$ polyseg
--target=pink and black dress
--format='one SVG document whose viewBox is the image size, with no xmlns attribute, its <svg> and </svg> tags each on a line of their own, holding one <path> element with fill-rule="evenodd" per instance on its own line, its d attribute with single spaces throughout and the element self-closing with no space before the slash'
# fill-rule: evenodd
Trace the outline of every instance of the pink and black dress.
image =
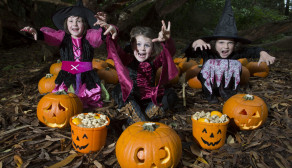
<svg viewBox="0 0 292 168">
<path fill-rule="evenodd" d="M 118 74 L 120 84 L 115 87 L 112 93 L 113 98 L 120 108 L 129 102 L 130 102 L 136 106 L 136 112 L 140 111 L 143 113 L 142 111 L 155 105 L 160 106 L 165 110 L 172 108 L 177 98 L 176 93 L 172 89 L 168 88 L 164 88 L 164 84 L 175 77 L 179 73 L 172 59 L 172 57 L 175 53 L 176 50 L 172 39 L 167 40 L 165 43 L 161 43 L 163 50 L 154 60 L 150 60 L 142 62 L 138 62 L 134 56 L 125 52 L 119 47 L 115 43 L 115 42 L 110 39 L 110 43 L 107 39 L 108 49 L 108 57 L 114 60 L 115 64 Z M 162 66 L 162 72 L 159 81 L 157 85 L 155 85 L 155 77 L 157 69 Z M 143 119 L 142 113 L 140 117 L 142 120 L 146 120 L 147 117 Z M 116 46 L 114 47 L 108 48 L 112 45 Z"/>
<path fill-rule="evenodd" d="M 83 103 L 84 108 L 89 108 L 102 107 L 103 105 L 101 94 L 102 90 L 101 89 L 100 80 L 96 72 L 92 68 L 92 61 L 94 54 L 94 49 L 100 46 L 103 42 L 102 36 L 103 30 L 102 28 L 96 29 L 88 29 L 86 35 L 80 38 L 76 39 L 67 34 L 62 30 L 56 30 L 46 27 L 42 27 L 38 35 L 42 41 L 42 39 L 49 45 L 56 46 L 60 47 L 60 54 L 62 63 L 62 67 L 55 81 L 56 86 L 53 92 L 63 90 L 67 91 L 70 86 L 73 86 L 76 95 L 80 98 Z"/>
<path fill-rule="evenodd" d="M 194 56 L 194 58 L 199 57 L 203 58 L 203 64 L 202 69 L 198 76 L 198 78 L 202 84 L 203 95 L 209 102 L 214 103 L 218 102 L 217 96 L 221 96 L 225 101 L 235 94 L 239 91 L 239 86 L 241 71 L 242 70 L 241 63 L 236 59 L 245 58 L 260 58 L 260 52 L 264 50 L 258 47 L 244 48 L 240 50 L 233 52 L 229 57 L 225 59 L 221 58 L 217 52 L 212 50 L 204 50 L 202 51 L 199 49 L 195 51 L 194 50 L 191 45 L 185 50 L 185 56 L 189 58 Z"/>
</svg>

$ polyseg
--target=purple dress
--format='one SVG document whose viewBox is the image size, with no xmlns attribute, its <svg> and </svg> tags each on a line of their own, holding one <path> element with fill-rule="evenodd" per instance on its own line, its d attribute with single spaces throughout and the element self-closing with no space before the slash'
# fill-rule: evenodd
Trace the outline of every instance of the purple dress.
<svg viewBox="0 0 292 168">
<path fill-rule="evenodd" d="M 59 73 L 55 82 L 56 86 L 53 92 L 56 92 L 62 90 L 68 91 L 68 88 L 72 85 L 76 93 L 83 103 L 83 108 L 89 108 L 102 107 L 103 105 L 101 94 L 100 80 L 96 72 L 92 69 L 93 49 L 99 47 L 103 42 L 102 37 L 103 29 L 89 29 L 84 37 L 82 37 L 75 39 L 73 38 L 62 30 L 57 31 L 48 27 L 44 27 L 39 30 L 42 32 L 44 40 L 48 45 L 56 46 L 60 47 L 60 54 L 62 63 L 62 67 Z"/>
</svg>

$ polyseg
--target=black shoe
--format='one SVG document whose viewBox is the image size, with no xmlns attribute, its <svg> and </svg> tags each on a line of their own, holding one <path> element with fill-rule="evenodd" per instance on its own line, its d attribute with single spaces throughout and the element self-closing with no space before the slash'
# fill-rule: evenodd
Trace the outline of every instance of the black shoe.
<svg viewBox="0 0 292 168">
<path fill-rule="evenodd" d="M 219 102 L 218 98 L 214 95 L 208 95 L 202 94 L 201 97 L 202 99 L 206 100 L 211 104 L 217 104 Z"/>
</svg>

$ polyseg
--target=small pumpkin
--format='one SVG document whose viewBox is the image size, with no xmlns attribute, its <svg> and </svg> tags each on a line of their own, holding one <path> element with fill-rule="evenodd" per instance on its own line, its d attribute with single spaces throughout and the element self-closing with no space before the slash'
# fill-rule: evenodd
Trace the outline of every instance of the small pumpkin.
<svg viewBox="0 0 292 168">
<path fill-rule="evenodd" d="M 193 66 L 189 69 L 186 71 L 185 81 L 186 80 L 189 86 L 189 87 L 198 89 L 202 88 L 202 84 L 201 83 L 198 79 L 197 77 L 201 70 L 201 65 L 195 65 Z"/>
<path fill-rule="evenodd" d="M 93 59 L 92 62 L 92 67 L 93 69 L 97 69 L 98 70 L 103 69 L 107 67 L 108 67 L 107 61 L 106 63 L 104 60 L 98 59 Z"/>
<path fill-rule="evenodd" d="M 130 168 L 159 167 L 176 167 L 178 164 L 182 155 L 182 146 L 180 138 L 175 131 L 168 126 L 164 124 L 156 122 L 137 122 L 126 128 L 119 138 L 116 144 L 116 156 L 119 163 L 122 168 Z"/>
<path fill-rule="evenodd" d="M 50 93 L 42 97 L 39 102 L 37 106 L 37 116 L 40 122 L 44 124 L 49 127 L 56 128 L 63 128 L 69 125 L 69 121 L 71 117 L 77 114 L 82 113 L 83 109 L 83 105 L 81 101 L 78 97 L 78 96 L 72 93 L 58 92 L 54 93 Z"/>
<path fill-rule="evenodd" d="M 109 67 L 115 69 L 115 65 L 113 59 L 106 59 L 105 61 L 108 65 Z"/>
<path fill-rule="evenodd" d="M 250 73 L 248 69 L 244 66 L 242 66 L 242 70 L 240 78 L 240 85 L 244 85 L 248 84 L 250 77 Z"/>
<path fill-rule="evenodd" d="M 190 60 L 188 61 L 182 62 L 178 64 L 179 68 L 181 69 L 181 73 L 183 73 L 190 69 L 192 67 L 198 64 L 197 63 L 195 60 Z"/>
<path fill-rule="evenodd" d="M 107 116 L 108 123 L 105 125 L 100 127 L 94 128 L 88 128 L 80 127 L 75 124 L 72 122 L 72 118 L 70 119 L 71 131 L 72 140 L 72 144 L 75 150 L 82 153 L 88 153 L 95 152 L 99 150 L 104 146 L 106 142 L 107 132 L 107 126 L 109 125 L 110 121 L 110 120 Z M 99 116 L 100 116 L 100 114 L 96 114 Z M 88 113 L 84 113 L 85 115 Z"/>
<path fill-rule="evenodd" d="M 259 62 L 249 62 L 246 66 L 247 68 L 250 72 L 250 76 L 252 76 L 263 77 L 263 78 L 268 76 L 269 72 L 269 68 L 265 62 L 261 62 L 259 66 L 258 63 Z"/>
<path fill-rule="evenodd" d="M 52 92 L 55 87 L 55 83 L 56 75 L 50 74 L 46 74 L 46 76 L 42 78 L 41 79 L 38 84 L 38 89 L 40 94 L 43 94 Z"/>
<path fill-rule="evenodd" d="M 228 125 L 230 120 L 224 123 L 211 123 L 205 122 L 205 119 L 203 118 L 199 118 L 202 120 L 195 120 L 192 116 L 192 132 L 195 139 L 200 146 L 205 149 L 211 150 L 218 149 L 224 145 L 225 144 L 227 129 Z"/>
<path fill-rule="evenodd" d="M 247 58 L 241 58 L 237 60 L 243 65 L 241 66 L 245 66 L 249 63 L 248 62 Z"/>
<path fill-rule="evenodd" d="M 236 94 L 230 98 L 224 103 L 223 108 L 223 113 L 228 115 L 228 116 L 237 126 L 240 130 L 251 130 L 256 129 L 263 125 L 266 120 L 268 115 L 268 111 L 266 103 L 259 97 L 257 96 L 246 94 Z"/>
<path fill-rule="evenodd" d="M 115 69 L 108 67 L 105 68 L 97 70 L 97 73 L 100 79 L 105 81 L 106 83 L 111 84 L 117 84 L 119 81 L 118 77 L 117 72 Z"/>
<path fill-rule="evenodd" d="M 52 74 L 56 76 L 57 76 L 60 71 L 62 66 L 62 62 L 59 60 L 57 60 L 57 62 L 52 64 L 50 67 L 50 71 L 49 69 L 50 73 L 51 74 Z"/>
<path fill-rule="evenodd" d="M 168 84 L 173 85 L 177 84 L 179 81 L 179 76 L 181 71 L 178 65 L 176 65 L 176 67 L 178 71 L 178 72 L 177 76 L 173 78 L 173 79 L 168 82 Z M 162 67 L 161 67 L 157 69 L 155 79 L 155 84 L 157 85 L 159 81 L 162 69 Z"/>
<path fill-rule="evenodd" d="M 187 58 L 185 57 L 177 57 L 173 59 L 174 63 L 177 65 L 183 62 L 186 62 L 187 60 Z"/>
</svg>

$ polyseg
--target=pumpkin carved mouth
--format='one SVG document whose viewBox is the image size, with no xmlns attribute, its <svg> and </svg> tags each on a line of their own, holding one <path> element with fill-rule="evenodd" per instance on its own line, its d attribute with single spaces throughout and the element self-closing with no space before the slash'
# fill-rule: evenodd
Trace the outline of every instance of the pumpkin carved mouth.
<svg viewBox="0 0 292 168">
<path fill-rule="evenodd" d="M 47 126 L 55 128 L 56 126 L 56 128 L 60 128 L 64 127 L 67 123 L 67 118 L 64 123 L 60 124 L 50 122 L 49 123 L 43 115 L 43 120 L 46 124 Z"/>
<path fill-rule="evenodd" d="M 87 144 L 83 146 L 76 145 L 74 141 L 73 142 L 74 147 L 80 150 L 87 148 L 89 144 Z"/>
<path fill-rule="evenodd" d="M 214 142 L 209 142 L 205 140 L 201 137 L 202 140 L 204 144 L 209 145 L 207 146 L 212 146 L 210 145 L 214 146 L 219 144 L 221 140 L 221 139 L 213 143 Z"/>
</svg>

